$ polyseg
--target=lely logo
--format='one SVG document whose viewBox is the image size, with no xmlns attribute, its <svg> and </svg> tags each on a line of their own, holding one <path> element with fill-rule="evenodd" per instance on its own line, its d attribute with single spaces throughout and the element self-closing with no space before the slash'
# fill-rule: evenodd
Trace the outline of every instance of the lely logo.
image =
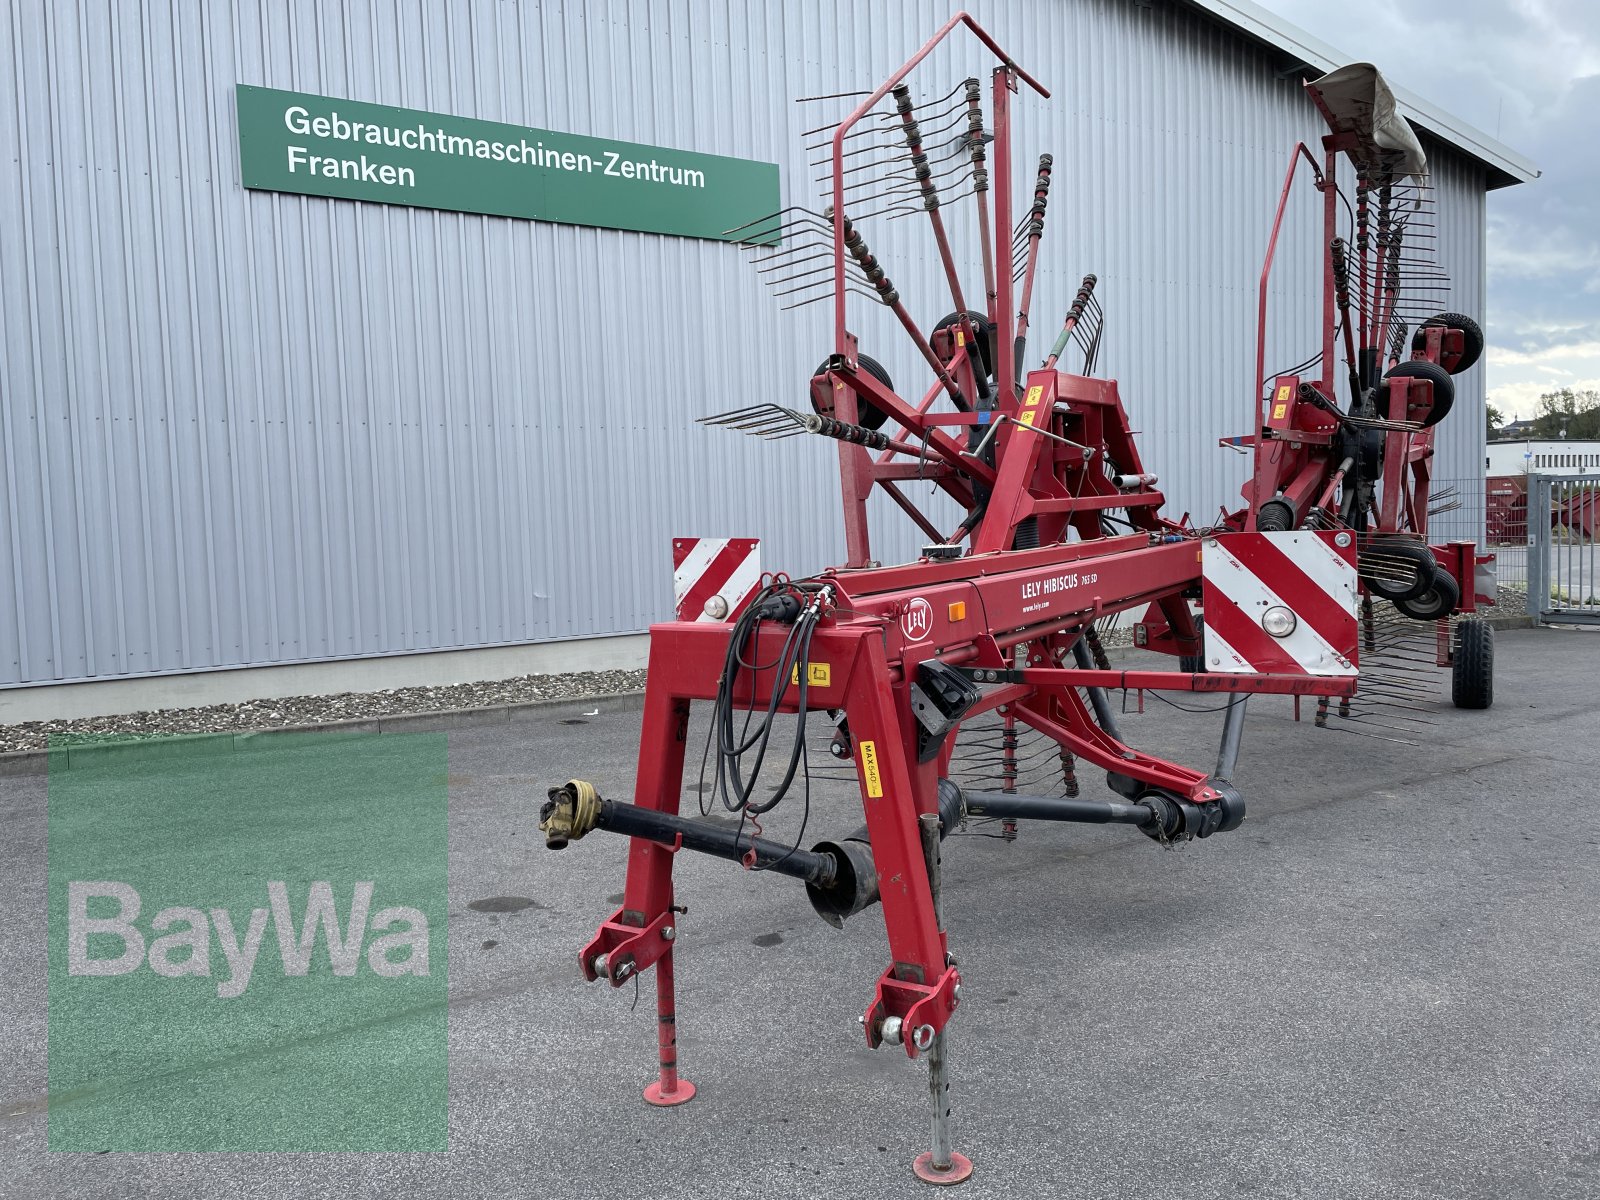
<svg viewBox="0 0 1600 1200">
<path fill-rule="evenodd" d="M 909 603 L 899 619 L 903 634 L 908 641 L 915 642 L 924 640 L 930 636 L 933 628 L 933 612 L 931 604 L 923 597 L 915 597 Z"/>
</svg>

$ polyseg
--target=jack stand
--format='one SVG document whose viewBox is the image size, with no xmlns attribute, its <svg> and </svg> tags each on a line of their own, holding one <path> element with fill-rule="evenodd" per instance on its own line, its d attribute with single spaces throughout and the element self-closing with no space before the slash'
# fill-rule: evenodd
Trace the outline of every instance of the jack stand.
<svg viewBox="0 0 1600 1200">
<path fill-rule="evenodd" d="M 656 963 L 658 1026 L 659 1077 L 644 1088 L 643 1097 L 652 1106 L 669 1107 L 684 1104 L 694 1097 L 697 1088 L 691 1082 L 678 1078 L 677 1064 L 673 956 L 670 950 Z"/>
<path fill-rule="evenodd" d="M 949 1086 L 946 1076 L 945 1032 L 942 1028 L 933 1038 L 926 1052 L 929 1070 L 929 1089 L 932 1108 L 930 1150 L 918 1156 L 913 1163 L 913 1172 L 923 1181 L 934 1185 L 947 1186 L 962 1183 L 972 1175 L 972 1163 L 967 1157 L 951 1149 L 950 1127 Z M 924 814 L 919 817 L 919 828 L 928 869 L 928 875 L 936 918 L 942 930 L 942 907 L 940 897 L 940 819 L 938 814 Z"/>
<path fill-rule="evenodd" d="M 1238 762 L 1246 706 L 1249 698 L 1248 694 L 1231 696 L 1228 701 L 1216 770 L 1213 775 L 1218 780 L 1231 783 Z"/>
</svg>

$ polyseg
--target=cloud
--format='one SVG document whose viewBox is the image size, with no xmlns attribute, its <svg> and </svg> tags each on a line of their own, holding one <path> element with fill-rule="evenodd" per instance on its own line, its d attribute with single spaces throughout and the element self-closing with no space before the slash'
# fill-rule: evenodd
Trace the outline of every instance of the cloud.
<svg viewBox="0 0 1600 1200">
<path fill-rule="evenodd" d="M 1586 339 L 1555 341 L 1517 349 L 1501 344 L 1491 344 L 1487 351 L 1487 398 L 1508 416 L 1525 417 L 1534 415 L 1540 395 L 1566 387 L 1577 390 L 1600 389 L 1600 380 L 1594 378 L 1600 365 L 1600 327 L 1595 327 Z"/>
<path fill-rule="evenodd" d="M 1600 376 L 1592 379 L 1576 379 L 1565 381 L 1558 387 L 1551 383 L 1503 383 L 1489 389 L 1489 403 L 1498 408 L 1507 420 L 1531 417 L 1539 411 L 1539 397 L 1548 392 L 1557 392 L 1564 388 L 1571 388 L 1574 392 L 1600 391 Z"/>
<path fill-rule="evenodd" d="M 1487 351 L 1488 362 L 1498 366 L 1533 365 L 1548 364 L 1554 359 L 1568 360 L 1581 359 L 1600 359 L 1600 341 L 1590 341 L 1573 344 L 1553 346 L 1535 351 L 1519 351 L 1500 346 L 1490 345 Z"/>
<path fill-rule="evenodd" d="M 1592 272 L 1600 271 L 1600 237 L 1585 237 L 1584 231 L 1531 225 L 1514 214 L 1495 212 L 1488 217 L 1487 265 L 1490 275 L 1504 280 L 1543 279 L 1571 274 L 1593 278 Z"/>
</svg>

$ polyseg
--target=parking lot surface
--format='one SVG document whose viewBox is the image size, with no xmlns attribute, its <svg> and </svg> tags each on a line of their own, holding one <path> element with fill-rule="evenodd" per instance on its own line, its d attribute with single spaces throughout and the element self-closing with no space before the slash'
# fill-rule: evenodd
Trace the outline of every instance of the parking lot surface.
<svg viewBox="0 0 1600 1200">
<path fill-rule="evenodd" d="M 1583 632 L 1528 630 L 1500 634 L 1496 706 L 1486 713 L 1452 709 L 1444 692 L 1416 746 L 1293 723 L 1288 700 L 1254 700 L 1237 781 L 1250 810 L 1240 830 L 1167 852 L 1128 828 L 1025 825 L 1014 843 L 970 831 L 946 844 L 943 876 L 950 941 L 964 973 L 963 1005 L 950 1027 L 955 1144 L 975 1162 L 971 1197 L 1571 1198 L 1600 1196 L 1600 640 Z M 927 1196 L 909 1171 L 928 1134 L 924 1070 L 895 1049 L 866 1050 L 856 1022 L 887 959 L 880 913 L 869 909 L 837 932 L 814 918 L 799 884 L 685 854 L 679 864 L 678 1018 L 682 1069 L 700 1093 L 681 1109 L 651 1110 L 639 1098 L 655 1061 L 653 993 L 582 983 L 575 956 L 621 893 L 626 842 L 601 831 L 559 853 L 544 850 L 535 815 L 546 788 L 578 775 L 614 799 L 630 797 L 640 717 L 616 704 L 588 716 L 577 707 L 450 733 L 449 1152 L 432 1154 L 49 1154 L 45 1149 L 45 779 L 0 780 L 0 1063 L 0 1197 L 544 1197 Z M 1221 717 L 1130 699 L 1123 731 L 1134 744 L 1209 769 Z M 807 843 L 856 825 L 860 808 L 846 782 L 829 777 L 815 787 Z M 791 796 L 767 826 L 769 837 L 793 837 L 799 807 Z M 508 895 L 534 901 L 516 912 L 475 911 L 469 903 Z M 688 779 L 692 804 L 701 743 L 692 733 Z M 1101 794 L 1098 773 L 1083 770 L 1085 796 Z"/>
</svg>

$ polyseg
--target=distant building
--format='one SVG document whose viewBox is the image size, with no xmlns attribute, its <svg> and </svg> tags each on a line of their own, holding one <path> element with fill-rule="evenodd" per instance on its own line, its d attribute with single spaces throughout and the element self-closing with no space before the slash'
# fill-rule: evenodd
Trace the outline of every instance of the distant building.
<svg viewBox="0 0 1600 1200">
<path fill-rule="evenodd" d="M 1532 419 L 1521 419 L 1509 423 L 1497 431 L 1493 440 L 1497 441 L 1504 440 L 1525 439 L 1533 434 L 1536 422 Z"/>
<path fill-rule="evenodd" d="M 1580 441 L 1509 439 L 1501 437 L 1486 445 L 1485 475 L 1491 478 L 1530 474 L 1600 474 L 1600 441 Z"/>
</svg>

